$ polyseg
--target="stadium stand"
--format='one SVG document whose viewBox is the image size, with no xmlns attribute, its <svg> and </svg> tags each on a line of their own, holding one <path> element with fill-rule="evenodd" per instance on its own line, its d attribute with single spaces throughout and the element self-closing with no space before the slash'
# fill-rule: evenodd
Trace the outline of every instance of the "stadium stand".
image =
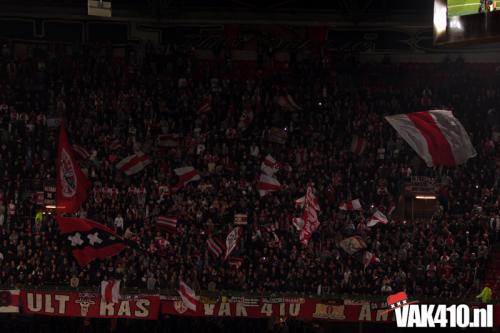
<svg viewBox="0 0 500 333">
<path fill-rule="evenodd" d="M 326 58 L 315 61 L 293 58 L 286 70 L 257 71 L 253 77 L 241 77 L 238 67 L 225 60 L 210 68 L 197 60 L 189 50 L 147 46 L 131 48 L 125 58 L 118 61 L 101 45 L 87 45 L 68 49 L 52 45 L 47 51 L 33 46 L 26 60 L 17 59 L 7 43 L 0 52 L 0 284 L 8 288 L 16 286 L 86 288 L 97 289 L 103 279 L 120 278 L 125 288 L 176 293 L 180 278 L 197 291 L 269 294 L 373 296 L 383 298 L 394 291 L 405 290 L 416 297 L 443 297 L 449 299 L 470 299 L 482 289 L 491 253 L 495 248 L 500 230 L 498 149 L 499 76 L 491 66 L 453 62 L 437 64 L 363 64 L 352 61 L 332 62 Z M 130 247 L 114 257 L 79 268 L 71 254 L 69 242 L 60 235 L 52 215 L 38 205 L 31 192 L 54 177 L 58 127 L 51 125 L 55 118 L 64 118 L 71 143 L 83 147 L 88 154 L 78 154 L 80 165 L 92 183 L 89 198 L 78 215 L 104 223 L 120 235 L 144 247 L 143 252 Z M 433 109 L 451 109 L 467 130 L 479 155 L 465 165 L 454 168 L 428 168 L 383 119 L 385 115 Z M 437 195 L 440 207 L 432 219 L 409 220 L 400 213 L 388 214 L 393 206 L 398 207 L 402 188 L 412 175 L 434 177 L 441 186 Z M 307 247 L 301 245 L 292 218 L 301 214 L 294 201 L 304 195 L 308 184 L 313 184 L 320 208 L 318 215 L 321 224 Z M 239 268 L 210 254 L 207 243 L 209 236 L 223 241 L 234 226 L 234 214 L 248 214 L 241 242 L 231 256 L 244 259 Z M 276 177 L 283 186 L 279 191 L 260 196 L 256 188 L 262 162 L 268 153 L 281 165 Z M 151 163 L 133 175 L 127 175 L 115 166 L 118 161 L 139 151 L 149 156 Z M 341 240 L 354 235 L 360 236 L 377 260 L 368 264 L 363 260 L 366 250 L 349 255 L 340 245 Z M 173 191 L 180 179 L 173 169 L 192 165 L 202 178 Z M 366 221 L 376 209 L 392 217 L 390 223 L 367 228 Z M 359 198 L 364 210 L 346 213 L 337 209 L 343 201 Z M 350 152 L 353 136 L 364 137 L 367 146 L 360 155 Z M 156 223 L 161 215 L 176 218 L 176 230 L 160 228 Z M 279 129 L 286 138 L 285 145 L 269 139 L 269 132 Z M 281 96 L 291 96 L 296 105 L 285 107 L 278 102 Z M 494 298 L 500 291 L 495 284 Z M 161 144 L 160 137 L 170 140 Z"/>
</svg>

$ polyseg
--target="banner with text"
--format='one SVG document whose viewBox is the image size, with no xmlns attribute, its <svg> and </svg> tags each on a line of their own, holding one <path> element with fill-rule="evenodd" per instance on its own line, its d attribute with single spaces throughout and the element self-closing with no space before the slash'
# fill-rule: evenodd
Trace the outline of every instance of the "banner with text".
<svg viewBox="0 0 500 333">
<path fill-rule="evenodd" d="M 179 298 L 175 297 L 170 297 L 162 301 L 162 314 L 189 316 L 234 317 L 262 318 L 271 317 L 283 317 L 288 318 L 293 317 L 305 320 L 323 319 L 328 320 L 334 320 L 352 322 L 363 321 L 390 322 L 394 321 L 393 313 L 383 313 L 387 308 L 385 302 L 377 303 L 362 301 L 324 301 L 312 299 L 298 298 L 253 298 L 237 297 L 201 298 L 196 312 L 187 309 Z"/>
<path fill-rule="evenodd" d="M 160 307 L 160 300 L 159 296 L 149 295 L 136 295 L 130 296 L 124 295 L 118 303 L 108 303 L 101 298 L 100 294 L 96 293 L 64 292 L 36 291 L 22 291 L 21 298 L 23 313 L 37 315 L 62 316 L 80 317 L 101 318 L 118 318 L 141 319 L 153 320 L 158 318 Z"/>
</svg>

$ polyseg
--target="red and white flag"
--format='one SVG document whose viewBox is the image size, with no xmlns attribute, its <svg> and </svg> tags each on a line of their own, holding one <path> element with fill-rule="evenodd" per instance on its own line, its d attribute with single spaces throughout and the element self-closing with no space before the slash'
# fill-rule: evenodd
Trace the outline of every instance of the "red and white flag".
<svg viewBox="0 0 500 333">
<path fill-rule="evenodd" d="M 247 225 L 248 223 L 248 215 L 246 214 L 235 214 L 234 220 L 234 224 L 237 225 Z"/>
<path fill-rule="evenodd" d="M 234 257 L 230 257 L 228 260 L 228 265 L 237 270 L 238 269 L 240 268 L 243 262 L 243 258 Z"/>
<path fill-rule="evenodd" d="M 169 232 L 174 233 L 176 232 L 177 226 L 177 219 L 172 217 L 169 217 L 159 216 L 156 221 L 157 228 L 163 229 Z"/>
<path fill-rule="evenodd" d="M 0 306 L 0 313 L 19 313 L 20 295 L 20 290 L 1 290 L 0 293 L 2 300 Z"/>
<path fill-rule="evenodd" d="M 82 146 L 75 144 L 71 147 L 73 147 L 73 149 L 81 158 L 85 160 L 89 158 L 90 157 L 90 153 L 87 149 Z"/>
<path fill-rule="evenodd" d="M 180 142 L 180 136 L 177 134 L 162 134 L 158 136 L 157 142 L 158 146 L 163 147 L 171 148 L 174 147 L 178 147 Z"/>
<path fill-rule="evenodd" d="M 261 197 L 266 195 L 267 193 L 272 192 L 279 191 L 281 187 L 281 185 L 278 180 L 272 177 L 268 176 L 264 174 L 261 174 L 259 181 L 257 185 L 257 189 Z"/>
<path fill-rule="evenodd" d="M 102 281 L 101 284 L 101 296 L 103 300 L 108 303 L 118 303 L 121 297 L 120 296 L 119 289 L 120 291 L 120 285 L 121 281 L 119 280 L 111 280 L 107 281 Z"/>
<path fill-rule="evenodd" d="M 363 263 L 365 270 L 369 265 L 373 264 L 381 262 L 380 261 L 380 259 L 376 257 L 376 255 L 366 250 L 363 256 Z"/>
<path fill-rule="evenodd" d="M 147 166 L 152 163 L 148 156 L 141 152 L 128 156 L 116 164 L 116 167 L 127 175 L 132 175 L 137 173 L 143 170 Z"/>
<path fill-rule="evenodd" d="M 219 240 L 218 239 L 213 237 L 209 237 L 207 240 L 207 246 L 210 252 L 217 258 L 221 256 L 225 251 L 225 247 L 223 243 Z"/>
<path fill-rule="evenodd" d="M 297 230 L 299 231 L 303 229 L 304 225 L 304 219 L 301 217 L 293 217 L 292 219 L 292 223 Z"/>
<path fill-rule="evenodd" d="M 281 107 L 287 110 L 294 111 L 302 110 L 302 108 L 296 103 L 291 95 L 287 94 L 287 95 L 278 96 L 276 99 L 276 103 Z"/>
<path fill-rule="evenodd" d="M 63 236 L 63 239 L 69 243 L 73 255 L 78 264 L 82 267 L 96 259 L 105 259 L 116 255 L 126 247 L 125 241 L 112 230 L 106 226 L 91 220 L 80 218 L 67 218 L 59 216 L 55 218 L 60 232 Z"/>
<path fill-rule="evenodd" d="M 350 211 L 357 210 L 361 210 L 362 208 L 361 204 L 359 200 L 360 199 L 356 199 L 354 200 L 353 200 L 341 203 L 341 204 L 339 207 L 340 210 Z"/>
<path fill-rule="evenodd" d="M 261 170 L 267 175 L 272 177 L 275 173 L 279 171 L 280 167 L 278 162 L 270 155 L 269 154 L 265 157 L 264 161 L 261 164 Z"/>
<path fill-rule="evenodd" d="M 365 139 L 358 136 L 354 136 L 352 140 L 351 147 L 351 152 L 352 152 L 358 155 L 361 155 L 364 151 L 367 145 L 367 141 Z"/>
<path fill-rule="evenodd" d="M 236 247 L 242 235 L 243 229 L 240 227 L 235 227 L 228 235 L 226 239 L 226 252 L 224 258 L 225 259 L 227 259 L 232 252 Z"/>
<path fill-rule="evenodd" d="M 452 112 L 447 110 L 432 110 L 384 117 L 389 123 L 429 166 L 455 166 L 465 163 L 468 159 L 476 156 L 477 154 L 466 131 L 458 119 L 454 117 Z"/>
<path fill-rule="evenodd" d="M 388 223 L 388 219 L 387 218 L 383 213 L 378 210 L 368 219 L 367 225 L 368 227 L 372 227 L 379 223 L 386 224 Z"/>
<path fill-rule="evenodd" d="M 65 213 L 73 213 L 78 210 L 87 197 L 87 190 L 91 185 L 87 178 L 80 169 L 76 161 L 70 144 L 67 135 L 66 130 L 63 124 L 61 124 L 60 131 L 58 150 L 56 165 L 56 205 L 58 212 Z"/>
<path fill-rule="evenodd" d="M 303 245 L 307 246 L 312 234 L 320 225 L 317 214 L 317 204 L 315 196 L 314 196 L 312 187 L 308 185 L 304 206 L 304 210 L 303 219 L 304 223 L 303 227 L 300 232 L 300 241 Z"/>
<path fill-rule="evenodd" d="M 109 146 L 110 150 L 114 151 L 120 149 L 122 146 L 119 140 L 117 139 L 116 139 L 112 141 Z"/>
<path fill-rule="evenodd" d="M 196 296 L 195 292 L 188 285 L 182 281 L 180 281 L 179 289 L 178 292 L 184 305 L 189 309 L 195 312 L 196 312 L 198 301 L 199 303 L 199 296 Z"/>
<path fill-rule="evenodd" d="M 202 101 L 198 107 L 197 112 L 200 113 L 207 113 L 211 111 L 212 109 L 212 101 L 211 96 L 206 96 Z"/>
<path fill-rule="evenodd" d="M 306 196 L 304 196 L 300 198 L 295 200 L 295 207 L 298 208 L 304 208 L 305 200 Z M 316 198 L 314 198 L 314 203 L 313 201 L 314 209 L 315 209 L 319 211 L 320 210 L 319 205 L 317 202 Z"/>
<path fill-rule="evenodd" d="M 183 187 L 187 184 L 194 181 L 198 181 L 202 178 L 201 177 L 198 171 L 192 167 L 183 167 L 175 169 L 174 168 L 174 173 L 179 177 L 179 181 L 175 187 L 176 188 L 178 189 Z"/>
</svg>

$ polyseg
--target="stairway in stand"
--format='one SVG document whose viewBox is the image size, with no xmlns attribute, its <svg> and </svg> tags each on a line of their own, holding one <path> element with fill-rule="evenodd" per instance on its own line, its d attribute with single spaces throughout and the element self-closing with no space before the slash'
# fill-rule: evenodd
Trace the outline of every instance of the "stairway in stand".
<svg viewBox="0 0 500 333">
<path fill-rule="evenodd" d="M 494 298 L 500 297 L 500 247 L 494 247 L 491 251 L 488 261 L 486 269 L 486 280 L 485 278 L 486 283 L 492 290 L 493 295 L 491 296 Z"/>
</svg>

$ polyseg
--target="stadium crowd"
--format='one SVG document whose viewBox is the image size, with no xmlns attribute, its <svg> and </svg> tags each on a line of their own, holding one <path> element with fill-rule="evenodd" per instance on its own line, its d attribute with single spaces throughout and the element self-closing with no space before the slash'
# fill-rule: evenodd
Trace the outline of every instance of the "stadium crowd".
<svg viewBox="0 0 500 333">
<path fill-rule="evenodd" d="M 294 58 L 285 70 L 257 71 L 250 77 L 239 75 L 238 65 L 226 60 L 213 67 L 197 60 L 192 52 L 174 48 L 156 49 L 151 45 L 131 49 L 120 62 L 104 47 L 87 45 L 69 50 L 61 47 L 33 48 L 25 60 L 15 58 L 7 45 L 1 51 L 0 72 L 0 285 L 67 285 L 73 287 L 97 286 L 108 277 L 120 278 L 127 288 L 176 290 L 180 278 L 196 290 L 295 293 L 329 295 L 382 295 L 405 289 L 409 294 L 454 298 L 467 297 L 481 289 L 489 254 L 500 232 L 496 135 L 500 95 L 499 76 L 489 66 L 450 62 L 438 64 L 365 64 L 321 58 Z M 54 177 L 58 127 L 51 123 L 57 117 L 64 118 L 71 142 L 89 150 L 90 157 L 78 161 L 92 183 L 88 198 L 78 215 L 104 223 L 145 249 L 128 248 L 115 257 L 80 268 L 71 255 L 68 241 L 59 235 L 52 215 L 35 218 L 42 207 L 36 205 L 29 191 Z M 451 109 L 467 129 L 478 154 L 465 165 L 454 168 L 428 168 L 384 120 L 385 115 L 432 109 Z M 441 185 L 438 194 L 440 207 L 432 219 L 405 220 L 399 213 L 388 214 L 398 204 L 402 186 L 413 175 L 435 177 Z M 320 224 L 307 247 L 302 246 L 291 218 L 302 215 L 294 200 L 304 195 L 308 184 L 312 183 L 321 208 L 318 213 Z M 248 213 L 248 224 L 233 256 L 244 259 L 239 269 L 212 255 L 205 244 L 209 234 L 223 241 L 234 226 L 234 214 Z M 256 189 L 261 163 L 268 153 L 282 165 L 276 177 L 284 187 L 261 198 Z M 152 163 L 136 174 L 129 177 L 115 167 L 116 161 L 140 150 L 151 157 Z M 363 264 L 364 249 L 350 256 L 339 245 L 340 240 L 357 234 L 367 243 L 367 249 L 381 261 L 367 265 Z M 170 190 L 177 181 L 173 169 L 191 165 L 201 173 L 201 179 L 176 191 Z M 156 228 L 157 216 L 173 216 L 179 220 L 175 234 Z M 366 219 L 377 209 L 392 217 L 390 223 L 367 228 Z M 360 213 L 339 211 L 340 202 L 359 198 L 364 208 Z M 160 134 L 179 134 L 177 147 L 159 147 L 157 139 Z M 287 136 L 285 144 L 268 141 L 268 131 L 273 127 L 283 129 Z M 354 135 L 364 138 L 368 145 L 362 154 L 351 153 L 350 146 Z M 277 97 L 291 95 L 299 107 L 283 108 L 276 101 Z M 208 111 L 198 112 L 204 101 L 208 101 Z"/>
</svg>

